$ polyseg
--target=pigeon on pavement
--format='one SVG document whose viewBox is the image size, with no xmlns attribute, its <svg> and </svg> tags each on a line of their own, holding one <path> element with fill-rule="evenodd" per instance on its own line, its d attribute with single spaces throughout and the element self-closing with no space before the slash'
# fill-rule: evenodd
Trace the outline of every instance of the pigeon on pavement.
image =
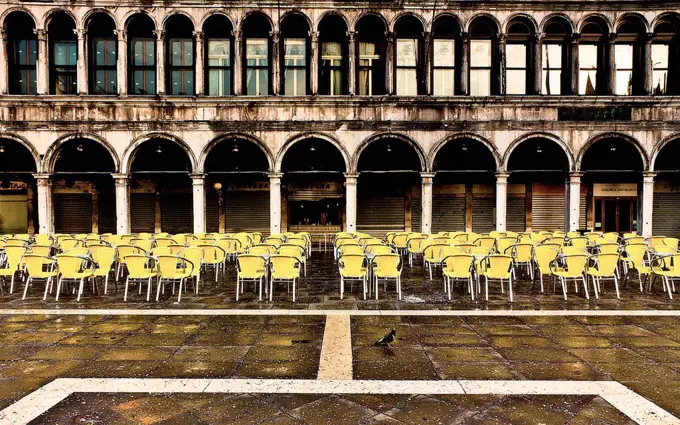
<svg viewBox="0 0 680 425">
<path fill-rule="evenodd" d="M 387 346 L 392 347 L 392 343 L 396 340 L 396 330 L 392 329 L 390 333 L 387 334 L 377 341 L 376 341 L 375 345 L 378 346 Z"/>
</svg>

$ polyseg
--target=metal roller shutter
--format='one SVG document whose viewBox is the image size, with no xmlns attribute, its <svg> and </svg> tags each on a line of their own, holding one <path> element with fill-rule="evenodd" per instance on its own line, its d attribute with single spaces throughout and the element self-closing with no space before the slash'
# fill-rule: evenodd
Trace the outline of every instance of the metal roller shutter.
<svg viewBox="0 0 680 425">
<path fill-rule="evenodd" d="M 211 190 L 206 193 L 206 232 L 219 232 L 219 197 L 217 192 Z"/>
<path fill-rule="evenodd" d="M 564 194 L 560 196 L 552 194 L 536 194 L 534 193 L 532 197 L 532 227 L 533 231 L 547 230 L 549 231 L 560 230 L 564 230 L 565 224 L 565 201 Z"/>
<path fill-rule="evenodd" d="M 261 232 L 268 235 L 270 231 L 270 196 L 269 192 L 263 191 L 243 191 L 239 192 L 225 192 L 225 232 L 229 233 L 242 231 L 257 232 Z"/>
<path fill-rule="evenodd" d="M 161 228 L 163 232 L 167 232 L 172 234 L 193 232 L 193 198 L 191 193 L 163 193 L 161 196 Z"/>
<path fill-rule="evenodd" d="M 654 235 L 661 235 L 671 237 L 680 237 L 680 217 L 677 212 L 680 211 L 680 193 L 655 193 L 653 201 L 653 214 L 652 229 Z"/>
<path fill-rule="evenodd" d="M 465 231 L 465 197 L 433 197 L 432 227 L 432 232 L 435 233 L 445 231 Z"/>
<path fill-rule="evenodd" d="M 26 233 L 28 230 L 28 213 L 27 194 L 4 194 L 0 195 L 0 234 Z"/>
<path fill-rule="evenodd" d="M 411 231 L 416 232 L 422 232 L 422 197 L 412 197 L 412 220 Z"/>
<path fill-rule="evenodd" d="M 494 230 L 495 199 L 488 197 L 478 197 L 473 196 L 472 203 L 472 231 L 478 233 L 487 233 Z"/>
<path fill-rule="evenodd" d="M 90 233 L 92 230 L 92 196 L 88 193 L 83 194 L 54 194 L 54 225 L 56 233 Z"/>
<path fill-rule="evenodd" d="M 506 230 L 516 232 L 523 232 L 526 228 L 526 202 L 524 197 L 508 197 L 507 201 L 506 220 Z"/>
<path fill-rule="evenodd" d="M 131 231 L 133 233 L 139 233 L 143 232 L 152 233 L 155 231 L 155 199 L 156 195 L 153 193 L 130 193 L 130 209 Z"/>
<path fill-rule="evenodd" d="M 402 197 L 377 197 L 367 198 L 359 198 L 357 212 L 357 231 L 364 232 L 379 237 L 390 231 L 404 231 L 405 227 L 405 199 Z"/>
<path fill-rule="evenodd" d="M 107 233 L 116 233 L 116 209 L 115 194 L 113 190 L 109 191 L 101 190 L 98 193 L 98 215 L 99 219 L 98 224 L 98 230 L 100 234 Z"/>
<path fill-rule="evenodd" d="M 585 229 L 587 225 L 587 212 L 588 208 L 587 201 L 587 197 L 584 193 L 580 196 L 579 213 L 579 229 Z"/>
</svg>

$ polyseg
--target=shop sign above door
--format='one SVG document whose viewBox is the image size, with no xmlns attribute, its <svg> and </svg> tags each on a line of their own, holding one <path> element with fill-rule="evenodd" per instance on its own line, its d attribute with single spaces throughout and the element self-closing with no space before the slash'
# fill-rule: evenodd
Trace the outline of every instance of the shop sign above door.
<svg viewBox="0 0 680 425">
<path fill-rule="evenodd" d="M 600 183 L 602 184 L 595 183 L 593 186 L 593 195 L 596 197 L 637 197 L 637 183 Z"/>
</svg>

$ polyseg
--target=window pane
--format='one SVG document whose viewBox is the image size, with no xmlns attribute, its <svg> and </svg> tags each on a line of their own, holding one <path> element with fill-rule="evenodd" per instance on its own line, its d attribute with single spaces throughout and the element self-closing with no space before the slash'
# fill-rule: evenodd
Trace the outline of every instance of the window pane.
<svg viewBox="0 0 680 425">
<path fill-rule="evenodd" d="M 230 40 L 226 39 L 210 39 L 208 42 L 208 66 L 230 66 Z"/>
<path fill-rule="evenodd" d="M 491 74 L 489 70 L 472 70 L 470 73 L 470 94 L 473 96 L 488 96 L 490 93 L 490 74 Z"/>
<path fill-rule="evenodd" d="M 149 40 L 141 40 L 137 39 L 133 41 L 134 66 L 155 66 L 155 51 L 154 42 Z"/>
<path fill-rule="evenodd" d="M 667 71 L 658 71 L 654 70 L 653 75 L 652 87 L 654 95 L 661 95 L 666 94 L 667 75 Z"/>
<path fill-rule="evenodd" d="M 579 44 L 579 67 L 582 69 L 597 69 L 598 45 Z"/>
<path fill-rule="evenodd" d="M 417 77 L 415 69 L 397 69 L 397 95 L 402 95 L 413 96 L 417 95 Z"/>
<path fill-rule="evenodd" d="M 491 67 L 491 40 L 470 40 L 470 51 L 471 55 L 470 64 L 473 67 Z"/>
<path fill-rule="evenodd" d="M 522 70 L 507 70 L 507 85 L 506 89 L 508 94 L 526 94 L 526 71 Z"/>
<path fill-rule="evenodd" d="M 193 41 L 189 39 L 170 39 L 171 54 L 170 63 L 173 66 L 193 66 Z"/>
<path fill-rule="evenodd" d="M 322 42 L 322 49 L 321 56 L 322 60 L 337 61 L 336 65 L 340 65 L 342 58 L 342 48 L 341 43 L 337 42 Z"/>
<path fill-rule="evenodd" d="M 454 70 L 450 69 L 434 69 L 434 83 L 433 92 L 435 96 L 454 96 Z"/>
<path fill-rule="evenodd" d="M 632 95 L 632 70 L 624 70 L 622 71 L 616 71 L 616 93 L 614 94 L 621 95 Z"/>
<path fill-rule="evenodd" d="M 543 49 L 543 69 L 561 69 L 562 55 L 562 44 L 543 44 L 542 51 Z"/>
<path fill-rule="evenodd" d="M 268 66 L 268 39 L 246 39 L 246 54 L 247 62 L 249 66 Z"/>
<path fill-rule="evenodd" d="M 359 53 L 361 59 L 370 58 L 379 58 L 379 55 L 377 53 L 376 44 L 368 42 L 359 42 Z"/>
<path fill-rule="evenodd" d="M 333 70 L 331 76 L 331 86 L 330 95 L 340 95 L 344 94 L 344 90 L 343 77 L 342 71 L 338 70 Z"/>
<path fill-rule="evenodd" d="M 371 85 L 372 75 L 372 71 L 369 69 L 360 69 L 359 73 L 358 84 L 358 89 L 359 95 L 372 95 Z"/>
<path fill-rule="evenodd" d="M 306 62 L 306 39 L 296 39 L 286 38 L 284 41 L 284 60 L 286 66 L 305 66 Z"/>
<path fill-rule="evenodd" d="M 551 95 L 561 95 L 561 71 L 557 70 L 555 71 L 543 71 L 542 86 L 542 94 Z"/>
<path fill-rule="evenodd" d="M 630 44 L 615 44 L 615 61 L 617 69 L 633 69 L 633 46 Z"/>
<path fill-rule="evenodd" d="M 669 49 L 668 45 L 664 44 L 653 44 L 651 53 L 653 65 L 654 69 L 668 69 Z"/>
<path fill-rule="evenodd" d="M 54 47 L 54 51 L 53 64 L 59 66 L 75 66 L 77 61 L 76 47 L 74 42 L 55 42 Z"/>
<path fill-rule="evenodd" d="M 208 82 L 208 88 L 209 86 L 208 95 L 211 96 L 224 96 L 231 95 L 231 74 L 230 70 L 218 69 L 213 69 L 209 71 Z"/>
<path fill-rule="evenodd" d="M 526 68 L 527 50 L 526 45 L 522 44 L 508 44 L 506 47 L 506 62 L 508 68 Z"/>
<path fill-rule="evenodd" d="M 155 94 L 156 92 L 156 76 L 155 72 L 151 71 L 146 71 L 144 72 L 144 76 L 146 87 L 146 94 Z"/>
<path fill-rule="evenodd" d="M 579 72 L 579 94 L 584 95 L 592 95 L 596 94 L 597 71 L 593 70 L 589 70 L 583 71 L 583 70 Z"/>
<path fill-rule="evenodd" d="M 397 66 L 412 67 L 416 67 L 417 49 L 417 39 L 397 39 Z"/>
<path fill-rule="evenodd" d="M 455 67 L 455 44 L 454 40 L 442 40 L 434 39 L 434 67 Z"/>
<path fill-rule="evenodd" d="M 17 40 L 16 43 L 16 47 L 17 65 L 35 65 L 37 60 L 37 44 L 36 40 Z"/>
</svg>

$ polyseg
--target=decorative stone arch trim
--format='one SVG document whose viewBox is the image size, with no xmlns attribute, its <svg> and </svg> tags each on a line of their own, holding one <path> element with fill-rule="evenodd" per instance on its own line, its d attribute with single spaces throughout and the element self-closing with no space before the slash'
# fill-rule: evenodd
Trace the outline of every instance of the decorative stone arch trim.
<svg viewBox="0 0 680 425">
<path fill-rule="evenodd" d="M 538 34 L 539 26 L 535 19 L 532 15 L 525 13 L 514 13 L 507 18 L 502 24 L 501 29 L 502 33 L 508 33 L 508 30 L 511 23 L 516 20 L 522 20 L 528 22 L 532 26 L 533 34 Z"/>
<path fill-rule="evenodd" d="M 70 133 L 59 138 L 52 143 L 45 154 L 43 158 L 41 170 L 45 173 L 52 174 L 54 171 L 54 167 L 58 158 L 58 154 L 65 143 L 77 139 L 86 139 L 94 141 L 100 144 L 109 152 L 114 163 L 114 173 L 118 173 L 120 169 L 120 159 L 114 148 L 104 139 L 97 135 L 90 133 L 80 133 Z"/>
<path fill-rule="evenodd" d="M 156 132 L 145 134 L 137 138 L 131 143 L 128 145 L 123 154 L 121 168 L 121 174 L 130 174 L 130 167 L 135 157 L 139 147 L 146 142 L 153 139 L 164 139 L 175 143 L 187 153 L 191 165 L 191 169 L 190 173 L 194 173 L 194 170 L 198 170 L 198 162 L 194 153 L 190 146 L 185 141 L 178 137 L 169 133 L 159 132 Z"/>
<path fill-rule="evenodd" d="M 382 133 L 378 133 L 371 136 L 362 141 L 355 151 L 352 160 L 351 172 L 357 172 L 359 159 L 364 150 L 372 143 L 379 140 L 392 138 L 403 141 L 412 146 L 418 156 L 421 167 L 421 172 L 427 172 L 431 171 L 428 166 L 424 152 L 421 146 L 410 137 L 401 133 L 389 132 Z"/>
<path fill-rule="evenodd" d="M 665 146 L 672 142 L 676 140 L 680 140 L 680 133 L 674 133 L 669 136 L 665 138 L 660 142 L 655 145 L 650 157 L 651 159 L 649 165 L 648 171 L 654 172 L 656 168 L 656 161 L 660 152 L 662 151 Z"/>
<path fill-rule="evenodd" d="M 531 139 L 541 138 L 550 140 L 561 147 L 567 157 L 569 169 L 568 171 L 570 172 L 574 171 L 574 154 L 570 146 L 563 140 L 559 137 L 553 134 L 545 132 L 533 132 L 521 136 L 516 139 L 509 145 L 504 154 L 502 164 L 503 170 L 507 170 L 510 157 L 513 151 L 522 143 Z"/>
<path fill-rule="evenodd" d="M 602 140 L 610 138 L 616 138 L 624 140 L 633 145 L 639 151 L 643 164 L 643 170 L 649 170 L 649 157 L 644 147 L 640 144 L 638 140 L 631 136 L 623 133 L 615 132 L 605 132 L 591 137 L 581 148 L 578 153 L 576 165 L 574 171 L 581 171 L 583 157 L 589 148 L 595 143 Z"/>
<path fill-rule="evenodd" d="M 197 170 L 196 173 L 205 173 L 205 163 L 210 152 L 220 143 L 229 139 L 236 139 L 245 140 L 258 146 L 262 151 L 267 159 L 268 167 L 267 172 L 272 172 L 274 164 L 273 154 L 262 140 L 254 136 L 243 133 L 233 132 L 235 133 L 228 133 L 220 135 L 212 139 L 203 149 L 199 157 Z"/>
<path fill-rule="evenodd" d="M 89 10 L 83 15 L 82 20 L 80 24 L 82 29 L 87 29 L 89 22 L 92 18 L 94 16 L 101 13 L 106 15 L 110 17 L 114 23 L 116 31 L 120 30 L 120 23 L 114 14 L 110 10 L 103 8 L 94 8 Z"/>
<path fill-rule="evenodd" d="M 322 13 L 314 23 L 313 30 L 318 32 L 320 31 L 319 26 L 321 22 L 325 17 L 332 16 L 337 16 L 341 18 L 345 23 L 348 31 L 351 31 L 353 27 L 352 23 L 353 24 L 347 16 L 339 10 L 330 10 Z"/>
<path fill-rule="evenodd" d="M 343 145 L 335 137 L 322 133 L 308 132 L 310 133 L 302 133 L 288 139 L 277 153 L 274 168 L 274 173 L 281 173 L 283 159 L 288 150 L 296 143 L 300 141 L 312 138 L 315 138 L 327 141 L 336 147 L 342 156 L 345 164 L 345 172 L 349 172 L 353 170 L 351 156 Z"/>
<path fill-rule="evenodd" d="M 590 13 L 583 16 L 579 21 L 577 27 L 578 33 L 581 34 L 584 26 L 587 21 L 593 17 L 602 19 L 606 23 L 607 27 L 609 33 L 614 33 L 615 29 L 611 20 L 609 17 L 601 13 Z"/>
<path fill-rule="evenodd" d="M 556 18 L 560 19 L 566 22 L 569 26 L 569 33 L 576 33 L 576 26 L 574 22 L 571 17 L 564 13 L 551 13 L 544 18 L 541 22 L 539 26 L 539 33 L 545 33 L 547 24 L 552 20 Z"/>
<path fill-rule="evenodd" d="M 40 156 L 38 152 L 32 144 L 25 138 L 19 135 L 11 133 L 0 132 L 0 139 L 6 139 L 14 141 L 20 144 L 26 148 L 30 153 L 34 160 L 37 174 L 42 172 L 42 166 Z"/>
<path fill-rule="evenodd" d="M 0 17 L 0 28 L 5 29 L 7 24 L 6 20 L 9 15 L 15 12 L 22 12 L 28 15 L 33 21 L 35 29 L 40 29 L 39 25 L 38 27 L 39 22 L 35 15 L 30 11 L 30 9 L 23 6 L 14 6 L 5 10 Z"/>
<path fill-rule="evenodd" d="M 434 169 L 434 162 L 439 151 L 448 143 L 456 140 L 465 139 L 473 140 L 485 145 L 493 156 L 497 172 L 501 172 L 502 161 L 501 156 L 493 143 L 483 136 L 473 133 L 464 132 L 462 133 L 458 133 L 446 136 L 434 145 L 430 151 L 427 158 L 428 170 L 433 171 Z"/>
</svg>

